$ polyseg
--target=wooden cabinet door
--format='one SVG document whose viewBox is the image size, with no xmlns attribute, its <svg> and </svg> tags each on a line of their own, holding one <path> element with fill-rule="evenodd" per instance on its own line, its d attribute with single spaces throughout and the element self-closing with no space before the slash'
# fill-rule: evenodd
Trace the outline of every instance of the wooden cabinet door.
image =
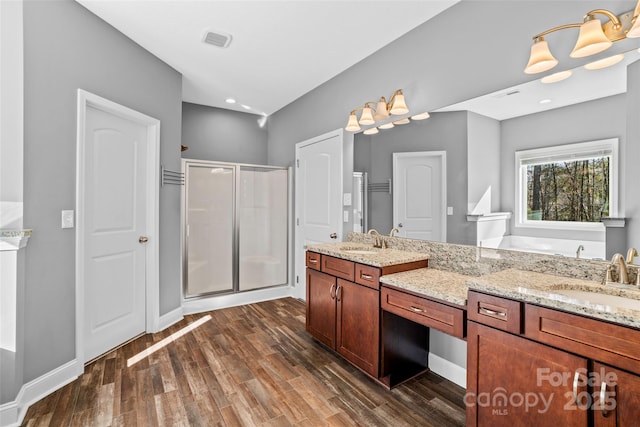
<svg viewBox="0 0 640 427">
<path fill-rule="evenodd" d="M 336 278 L 327 274 L 323 273 L 307 268 L 306 273 L 306 330 L 322 343 L 334 349 L 336 342 L 336 303 L 335 299 L 336 285 Z"/>
<path fill-rule="evenodd" d="M 468 322 L 468 338 L 467 394 L 465 400 L 467 407 L 467 426 L 534 426 L 538 427 L 549 426 L 557 427 L 578 426 L 583 427 L 587 425 L 590 400 L 587 388 L 587 360 L 553 348 L 495 329 L 472 322 Z M 577 372 L 578 377 L 575 391 L 574 384 Z M 575 403 L 576 397 L 580 405 Z"/>
<path fill-rule="evenodd" d="M 379 291 L 338 278 L 337 307 L 337 345 L 336 350 L 345 358 L 372 376 L 377 378 L 379 374 L 379 342 L 380 330 L 379 325 L 380 314 Z"/>
<path fill-rule="evenodd" d="M 636 426 L 640 425 L 640 376 L 635 375 L 595 362 L 593 371 L 594 385 L 594 426 L 599 427 Z M 601 385 L 605 383 L 604 389 Z"/>
</svg>

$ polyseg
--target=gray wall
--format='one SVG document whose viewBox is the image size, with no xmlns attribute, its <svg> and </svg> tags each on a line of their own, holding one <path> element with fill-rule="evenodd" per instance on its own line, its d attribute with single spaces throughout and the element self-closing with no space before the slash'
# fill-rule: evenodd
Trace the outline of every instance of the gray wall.
<svg viewBox="0 0 640 427">
<path fill-rule="evenodd" d="M 393 176 L 392 153 L 424 151 L 447 151 L 447 205 L 454 207 L 454 215 L 447 217 L 447 241 L 453 243 L 468 243 L 466 215 L 467 201 L 466 185 L 467 181 L 467 112 L 454 112 L 452 113 L 433 113 L 429 119 L 394 128 L 369 136 L 358 134 L 355 139 L 356 170 L 369 172 L 369 183 L 383 183 Z M 392 227 L 392 195 L 384 192 L 371 192 L 369 196 L 369 225 L 382 233 L 387 233 Z M 360 157 L 368 157 L 368 162 Z"/>
<path fill-rule="evenodd" d="M 626 150 L 626 134 L 627 108 L 626 95 L 622 94 L 527 116 L 502 121 L 501 148 L 502 191 L 501 198 L 502 210 L 515 212 L 515 151 L 611 138 L 619 138 L 620 150 L 620 177 L 625 176 L 624 162 Z M 603 232 L 587 232 L 583 231 L 523 229 L 514 227 L 515 218 L 512 218 L 511 234 L 545 237 L 568 238 L 578 238 L 588 240 L 603 240 Z M 625 180 L 620 181 L 620 198 L 624 199 Z M 639 197 L 628 195 L 631 200 Z"/>
<path fill-rule="evenodd" d="M 181 108 L 181 75 L 75 2 L 68 0 L 54 1 L 26 1 L 24 7 L 24 58 L 25 62 L 24 125 L 24 225 L 34 230 L 26 250 L 25 307 L 25 346 L 24 381 L 29 381 L 75 358 L 75 229 L 60 229 L 60 210 L 75 209 L 76 115 L 77 88 L 81 88 L 161 120 L 161 162 L 171 169 L 180 170 Z M 179 237 L 180 187 L 168 186 L 160 189 L 160 314 L 165 313 L 180 306 L 180 242 Z"/>
<path fill-rule="evenodd" d="M 627 143 L 625 147 L 625 155 L 622 159 L 622 163 L 625 165 L 625 173 L 626 185 L 623 193 L 625 200 L 625 215 L 627 218 L 627 235 L 626 244 L 640 248 L 640 133 L 640 60 L 628 67 L 627 74 L 628 83 L 627 86 L 627 104 L 626 119 Z M 640 259 L 636 258 L 636 262 Z"/>
<path fill-rule="evenodd" d="M 266 127 L 260 127 L 257 120 L 262 116 L 189 103 L 182 103 L 182 144 L 188 146 L 188 150 L 181 153 L 183 158 L 241 163 L 262 164 L 267 164 L 267 132 Z"/>
<path fill-rule="evenodd" d="M 469 111 L 468 118 L 467 163 L 468 177 L 467 186 L 468 192 L 467 197 L 469 206 L 466 212 L 483 213 L 500 211 L 501 178 L 500 173 L 500 139 L 501 127 L 499 121 Z M 469 244 L 475 244 L 475 238 Z M 485 199 L 490 195 L 490 200 Z"/>
</svg>

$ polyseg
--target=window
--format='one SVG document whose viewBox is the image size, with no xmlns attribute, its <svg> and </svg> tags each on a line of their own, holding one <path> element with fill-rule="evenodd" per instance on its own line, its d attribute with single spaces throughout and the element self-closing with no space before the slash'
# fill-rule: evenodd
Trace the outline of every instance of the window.
<svg viewBox="0 0 640 427">
<path fill-rule="evenodd" d="M 516 226 L 573 229 L 594 229 L 601 228 L 600 218 L 617 216 L 617 171 L 618 139 L 603 140 L 516 152 L 516 172 L 517 176 L 516 197 Z"/>
</svg>

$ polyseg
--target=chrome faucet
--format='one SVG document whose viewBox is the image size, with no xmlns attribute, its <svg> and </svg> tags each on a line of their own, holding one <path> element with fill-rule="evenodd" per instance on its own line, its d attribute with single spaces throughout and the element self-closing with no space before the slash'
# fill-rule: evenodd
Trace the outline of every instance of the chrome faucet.
<svg viewBox="0 0 640 427">
<path fill-rule="evenodd" d="M 576 253 L 576 258 L 579 259 L 581 254 L 581 251 L 584 251 L 585 249 L 583 245 L 582 244 L 578 246 Z"/>
<path fill-rule="evenodd" d="M 374 229 L 370 229 L 367 234 L 375 237 L 374 246 L 376 248 L 382 248 L 386 247 L 386 243 L 383 238 L 379 233 L 378 231 Z"/>
<path fill-rule="evenodd" d="M 629 283 L 628 277 L 628 273 L 624 257 L 619 252 L 613 255 L 611 262 L 612 265 L 616 263 L 618 264 L 618 283 L 625 284 Z"/>
<path fill-rule="evenodd" d="M 394 227 L 394 228 L 391 229 L 389 233 L 389 237 L 394 237 L 395 232 L 396 233 L 399 233 L 399 229 Z"/>
</svg>

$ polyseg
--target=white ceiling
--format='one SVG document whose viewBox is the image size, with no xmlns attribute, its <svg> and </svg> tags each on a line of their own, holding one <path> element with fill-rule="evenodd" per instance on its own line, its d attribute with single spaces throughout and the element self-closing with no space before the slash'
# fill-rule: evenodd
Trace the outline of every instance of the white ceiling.
<svg viewBox="0 0 640 427">
<path fill-rule="evenodd" d="M 229 0 L 225 1 L 201 0 L 75 0 L 178 71 L 183 74 L 183 100 L 192 103 L 269 115 L 290 103 L 454 4 L 459 0 L 383 1 L 379 0 L 333 1 L 312 0 L 266 1 Z M 202 43 L 206 31 L 227 33 L 233 36 L 230 45 L 225 49 Z M 236 98 L 237 104 L 224 103 L 226 98 Z"/>
</svg>

